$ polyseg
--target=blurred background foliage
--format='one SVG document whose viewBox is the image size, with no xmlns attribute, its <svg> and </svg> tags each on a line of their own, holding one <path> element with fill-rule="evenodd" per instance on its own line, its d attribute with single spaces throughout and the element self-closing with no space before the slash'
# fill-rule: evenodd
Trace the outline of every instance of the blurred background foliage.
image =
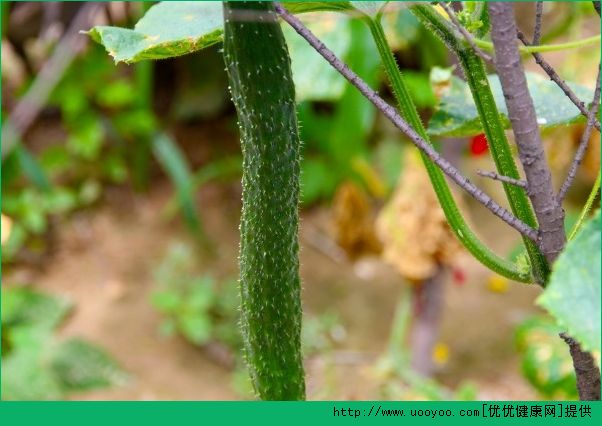
<svg viewBox="0 0 602 426">
<path fill-rule="evenodd" d="M 168 398 L 151 379 L 143 379 L 147 371 L 201 357 L 203 364 L 193 373 L 212 390 L 186 389 L 189 398 L 252 398 L 240 350 L 236 257 L 241 165 L 234 108 L 231 104 L 220 44 L 177 59 L 115 66 L 102 47 L 82 37 L 83 48 L 71 51 L 70 65 L 51 82 L 41 71 L 57 51 L 83 7 L 82 2 L 2 2 L 2 398 L 7 399 L 53 399 L 85 397 L 88 391 L 114 387 L 131 389 L 123 394 L 88 393 L 103 398 Z M 381 260 L 388 247 L 374 227 L 381 209 L 403 185 L 427 192 L 419 172 L 405 169 L 416 155 L 402 136 L 287 26 L 283 28 L 291 55 L 303 149 L 302 174 L 302 233 L 304 276 L 307 295 L 303 342 L 308 365 L 311 398 L 471 399 L 478 398 L 576 398 L 570 360 L 553 324 L 531 307 L 536 290 L 510 290 L 508 282 L 465 260 L 447 264 L 426 248 L 424 262 L 435 265 L 429 276 L 417 281 Z M 462 80 L 446 48 L 399 3 L 393 3 L 382 18 L 386 34 L 424 123 L 447 112 L 439 101 Z M 439 313 L 433 322 L 421 304 L 431 275 L 444 284 L 434 299 L 462 301 L 467 297 L 487 316 L 487 303 L 498 303 L 508 331 L 500 344 L 506 348 L 489 366 L 515 378 L 511 385 L 486 373 L 469 374 L 472 384 L 450 366 L 470 371 L 471 355 L 456 334 L 467 326 L 459 313 L 453 329 L 442 323 Z M 393 102 L 374 43 L 365 24 L 342 14 L 312 13 L 302 16 L 305 23 L 362 78 Z M 600 32 L 589 2 L 546 2 L 544 42 L 575 39 Z M 451 161 L 473 175 L 476 169 L 491 169 L 486 141 L 476 127 L 453 138 L 440 136 L 434 143 Z M 549 55 L 563 76 L 590 89 L 598 62 L 597 46 Z M 555 175 L 563 176 L 579 138 L 580 123 L 545 131 L 546 142 Z M 95 286 L 96 279 L 71 260 L 92 247 L 111 251 L 108 259 L 125 259 L 124 271 L 103 286 Z M 115 2 L 101 5 L 82 30 L 100 23 L 131 27 L 151 4 Z M 50 85 L 48 96 L 34 99 L 42 106 L 31 126 L 19 133 L 9 146 L 6 130 L 23 100 L 39 81 Z M 599 169 L 599 139 L 592 144 L 575 192 L 570 195 L 569 217 L 574 217 Z M 132 217 L 150 237 L 131 250 L 128 231 L 104 225 L 106 208 Z M 407 224 L 439 230 L 436 202 L 427 213 L 411 208 L 398 216 Z M 471 200 L 462 200 L 478 230 L 495 243 L 504 225 L 486 221 Z M 121 328 L 133 328 L 169 350 L 167 360 L 152 352 L 152 343 L 111 341 Z M 134 299 L 149 320 L 143 322 L 134 312 L 118 325 L 106 320 L 113 310 L 127 312 Z M 520 255 L 518 237 L 499 238 L 499 249 L 512 258 Z M 52 268 L 74 267 L 73 280 L 51 284 Z M 465 346 L 482 345 L 481 356 L 488 357 L 493 345 L 475 338 Z M 533 11 L 524 3 L 519 25 L 530 26 Z M 417 324 L 426 325 L 429 345 L 412 345 L 420 340 Z M 415 262 L 394 249 L 393 266 Z M 99 269 L 112 274 L 118 267 L 101 257 Z M 488 193 L 501 194 L 497 183 L 481 180 Z M 433 309 L 447 312 L 462 308 L 443 301 Z M 351 282 L 363 282 L 358 296 L 351 296 Z M 98 306 L 87 299 L 101 299 L 105 291 L 110 302 Z M 525 379 L 508 373 L 519 362 Z M 355 332 L 361 318 L 369 338 Z M 95 338 L 112 348 L 109 352 L 91 341 Z M 426 367 L 415 367 L 415 358 L 425 359 Z M 368 385 L 348 378 L 358 373 Z M 139 280 L 132 269 L 146 271 Z M 432 244 L 419 238 L 411 244 Z M 393 239 L 404 237 L 393 228 Z M 88 331 L 92 338 L 74 331 Z"/>
</svg>

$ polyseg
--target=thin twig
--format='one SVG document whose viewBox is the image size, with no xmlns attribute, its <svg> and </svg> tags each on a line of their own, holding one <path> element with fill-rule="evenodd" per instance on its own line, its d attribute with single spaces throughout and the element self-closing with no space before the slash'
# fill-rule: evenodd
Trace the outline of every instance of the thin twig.
<svg viewBox="0 0 602 426">
<path fill-rule="evenodd" d="M 532 45 L 539 45 L 541 37 L 542 22 L 543 10 L 543 1 L 536 1 L 536 8 L 535 21 L 533 37 Z"/>
<path fill-rule="evenodd" d="M 488 62 L 492 62 L 493 60 L 492 56 L 488 54 L 478 47 L 475 42 L 473 37 L 470 33 L 459 21 L 453 9 L 448 6 L 445 2 L 440 2 L 439 5 L 445 10 L 449 17 L 451 21 L 457 29 L 463 36 L 469 44 L 479 56 L 483 59 Z"/>
<path fill-rule="evenodd" d="M 594 96 L 588 116 L 586 127 L 581 139 L 574 158 L 566 178 L 560 189 L 558 196 L 558 200 L 562 203 L 577 174 L 577 170 L 583 160 L 588 146 L 594 123 L 600 104 L 600 64 L 599 66 L 597 80 Z"/>
<path fill-rule="evenodd" d="M 472 183 L 434 149 L 431 145 L 418 135 L 414 129 L 399 115 L 395 109 L 388 104 L 357 75 L 351 70 L 308 29 L 296 17 L 291 14 L 279 3 L 275 1 L 274 6 L 277 13 L 345 78 L 353 85 L 379 110 L 399 129 L 432 161 L 453 181 L 494 214 L 519 232 L 535 242 L 538 242 L 538 232 L 499 205 L 490 197 Z"/>
<path fill-rule="evenodd" d="M 52 55 L 44 65 L 29 89 L 12 111 L 2 127 L 2 137 L 1 158 L 4 159 L 11 151 L 24 133 L 34 121 L 45 104 L 52 91 L 61 79 L 74 58 L 88 40 L 79 34 L 80 30 L 87 29 L 99 10 L 104 5 L 100 2 L 92 2 L 83 5 L 67 31 L 59 42 Z"/>
<path fill-rule="evenodd" d="M 523 180 L 517 179 L 507 176 L 501 175 L 495 172 L 492 172 L 477 170 L 477 174 L 483 177 L 491 178 L 491 179 L 499 181 L 517 186 L 526 189 L 527 187 L 527 182 Z"/>
<path fill-rule="evenodd" d="M 532 52 L 532 54 L 536 62 L 550 78 L 553 81 L 559 86 L 566 95 L 580 111 L 583 116 L 588 117 L 589 112 L 586 107 L 584 102 L 580 100 L 574 92 L 547 61 L 545 61 L 540 53 Z M 522 32 L 518 31 L 517 36 L 521 41 L 526 47 L 530 45 Z M 594 127 L 600 132 L 600 122 L 596 119 L 594 122 Z"/>
</svg>

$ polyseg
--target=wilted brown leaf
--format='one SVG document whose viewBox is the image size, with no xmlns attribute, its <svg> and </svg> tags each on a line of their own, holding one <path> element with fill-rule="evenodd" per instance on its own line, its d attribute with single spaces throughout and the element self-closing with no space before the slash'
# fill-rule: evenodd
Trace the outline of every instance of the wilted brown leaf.
<svg viewBox="0 0 602 426">
<path fill-rule="evenodd" d="M 358 186 L 351 182 L 345 182 L 338 189 L 334 197 L 332 210 L 336 243 L 346 252 L 350 259 L 356 259 L 362 255 L 371 254 L 377 254 L 381 252 L 381 245 L 376 236 L 374 228 L 374 221 L 371 207 L 366 194 Z"/>
<path fill-rule="evenodd" d="M 402 276 L 409 280 L 419 282 L 431 277 L 436 273 L 439 265 L 450 264 L 461 247 L 449 227 L 431 185 L 427 174 L 417 152 L 412 150 L 406 154 L 404 171 L 391 199 L 382 209 L 376 223 L 377 233 L 383 243 L 383 258 L 396 267 Z"/>
</svg>

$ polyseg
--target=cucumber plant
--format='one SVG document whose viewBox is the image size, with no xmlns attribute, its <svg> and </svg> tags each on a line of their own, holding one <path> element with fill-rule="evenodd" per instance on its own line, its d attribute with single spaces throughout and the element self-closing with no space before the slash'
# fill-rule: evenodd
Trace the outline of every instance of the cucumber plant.
<svg viewBox="0 0 602 426">
<path fill-rule="evenodd" d="M 566 244 L 562 203 L 583 155 L 593 128 L 599 130 L 600 81 L 590 104 L 579 100 L 589 94 L 576 86 L 566 84 L 540 53 L 600 43 L 600 36 L 565 43 L 540 45 L 549 36 L 541 33 L 541 8 L 537 7 L 535 36 L 530 43 L 519 33 L 523 46 L 517 44 L 513 4 L 462 2 L 464 10 L 457 15 L 449 4 L 412 3 L 409 7 L 420 23 L 432 31 L 457 57 L 466 78 L 468 100 L 440 104 L 429 126 L 424 126 L 385 37 L 380 21 L 388 2 L 341 2 L 223 2 L 162 2 L 150 9 L 133 30 L 110 27 L 94 27 L 88 34 L 103 45 L 116 61 L 133 62 L 179 56 L 224 40 L 224 57 L 239 121 L 243 159 L 243 200 L 240 260 L 243 334 L 249 370 L 257 393 L 263 399 L 304 399 L 303 369 L 299 341 L 301 312 L 298 267 L 298 243 L 299 149 L 293 80 L 288 53 L 276 15 L 286 22 L 338 72 L 393 123 L 420 150 L 434 190 L 453 232 L 468 251 L 485 266 L 505 277 L 522 282 L 539 284 L 545 290 L 538 300 L 570 335 L 565 335 L 574 362 L 580 399 L 600 399 L 600 372 L 590 352 L 600 349 L 600 261 L 585 265 L 575 260 L 575 251 L 599 252 L 599 217 L 585 221 L 599 188 L 599 178 L 583 211 L 572 240 Z M 322 42 L 294 15 L 312 11 L 346 12 L 368 24 L 401 113 L 390 106 Z M 455 127 L 448 135 L 463 136 L 467 128 L 485 134 L 497 171 L 483 174 L 502 183 L 510 209 L 504 208 L 474 184 L 436 150 L 432 138 L 446 135 L 442 128 Z M 452 181 L 522 236 L 525 253 L 521 262 L 507 261 L 481 242 L 454 201 L 446 179 Z M 578 121 L 587 123 L 575 160 L 558 196 L 554 193 L 540 135 L 541 127 Z M 530 54 L 554 82 L 554 87 L 543 89 L 543 83 L 527 78 L 519 59 Z M 525 179 L 521 179 L 505 130 L 512 129 Z M 584 319 L 578 301 L 588 299 L 587 312 L 594 321 Z M 484 60 L 496 67 L 499 76 L 487 76 Z M 483 39 L 490 33 L 492 42 Z"/>
</svg>

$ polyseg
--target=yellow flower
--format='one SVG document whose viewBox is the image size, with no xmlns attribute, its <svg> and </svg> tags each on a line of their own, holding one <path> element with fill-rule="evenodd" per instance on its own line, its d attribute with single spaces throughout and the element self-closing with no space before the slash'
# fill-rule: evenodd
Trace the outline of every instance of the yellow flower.
<svg viewBox="0 0 602 426">
<path fill-rule="evenodd" d="M 446 344 L 442 343 L 438 343 L 433 347 L 432 356 L 433 362 L 437 365 L 444 365 L 448 362 L 450 354 L 449 348 Z"/>
<path fill-rule="evenodd" d="M 498 293 L 507 293 L 509 286 L 509 280 L 501 276 L 497 275 L 491 275 L 488 281 L 488 289 L 493 292 Z"/>
</svg>

